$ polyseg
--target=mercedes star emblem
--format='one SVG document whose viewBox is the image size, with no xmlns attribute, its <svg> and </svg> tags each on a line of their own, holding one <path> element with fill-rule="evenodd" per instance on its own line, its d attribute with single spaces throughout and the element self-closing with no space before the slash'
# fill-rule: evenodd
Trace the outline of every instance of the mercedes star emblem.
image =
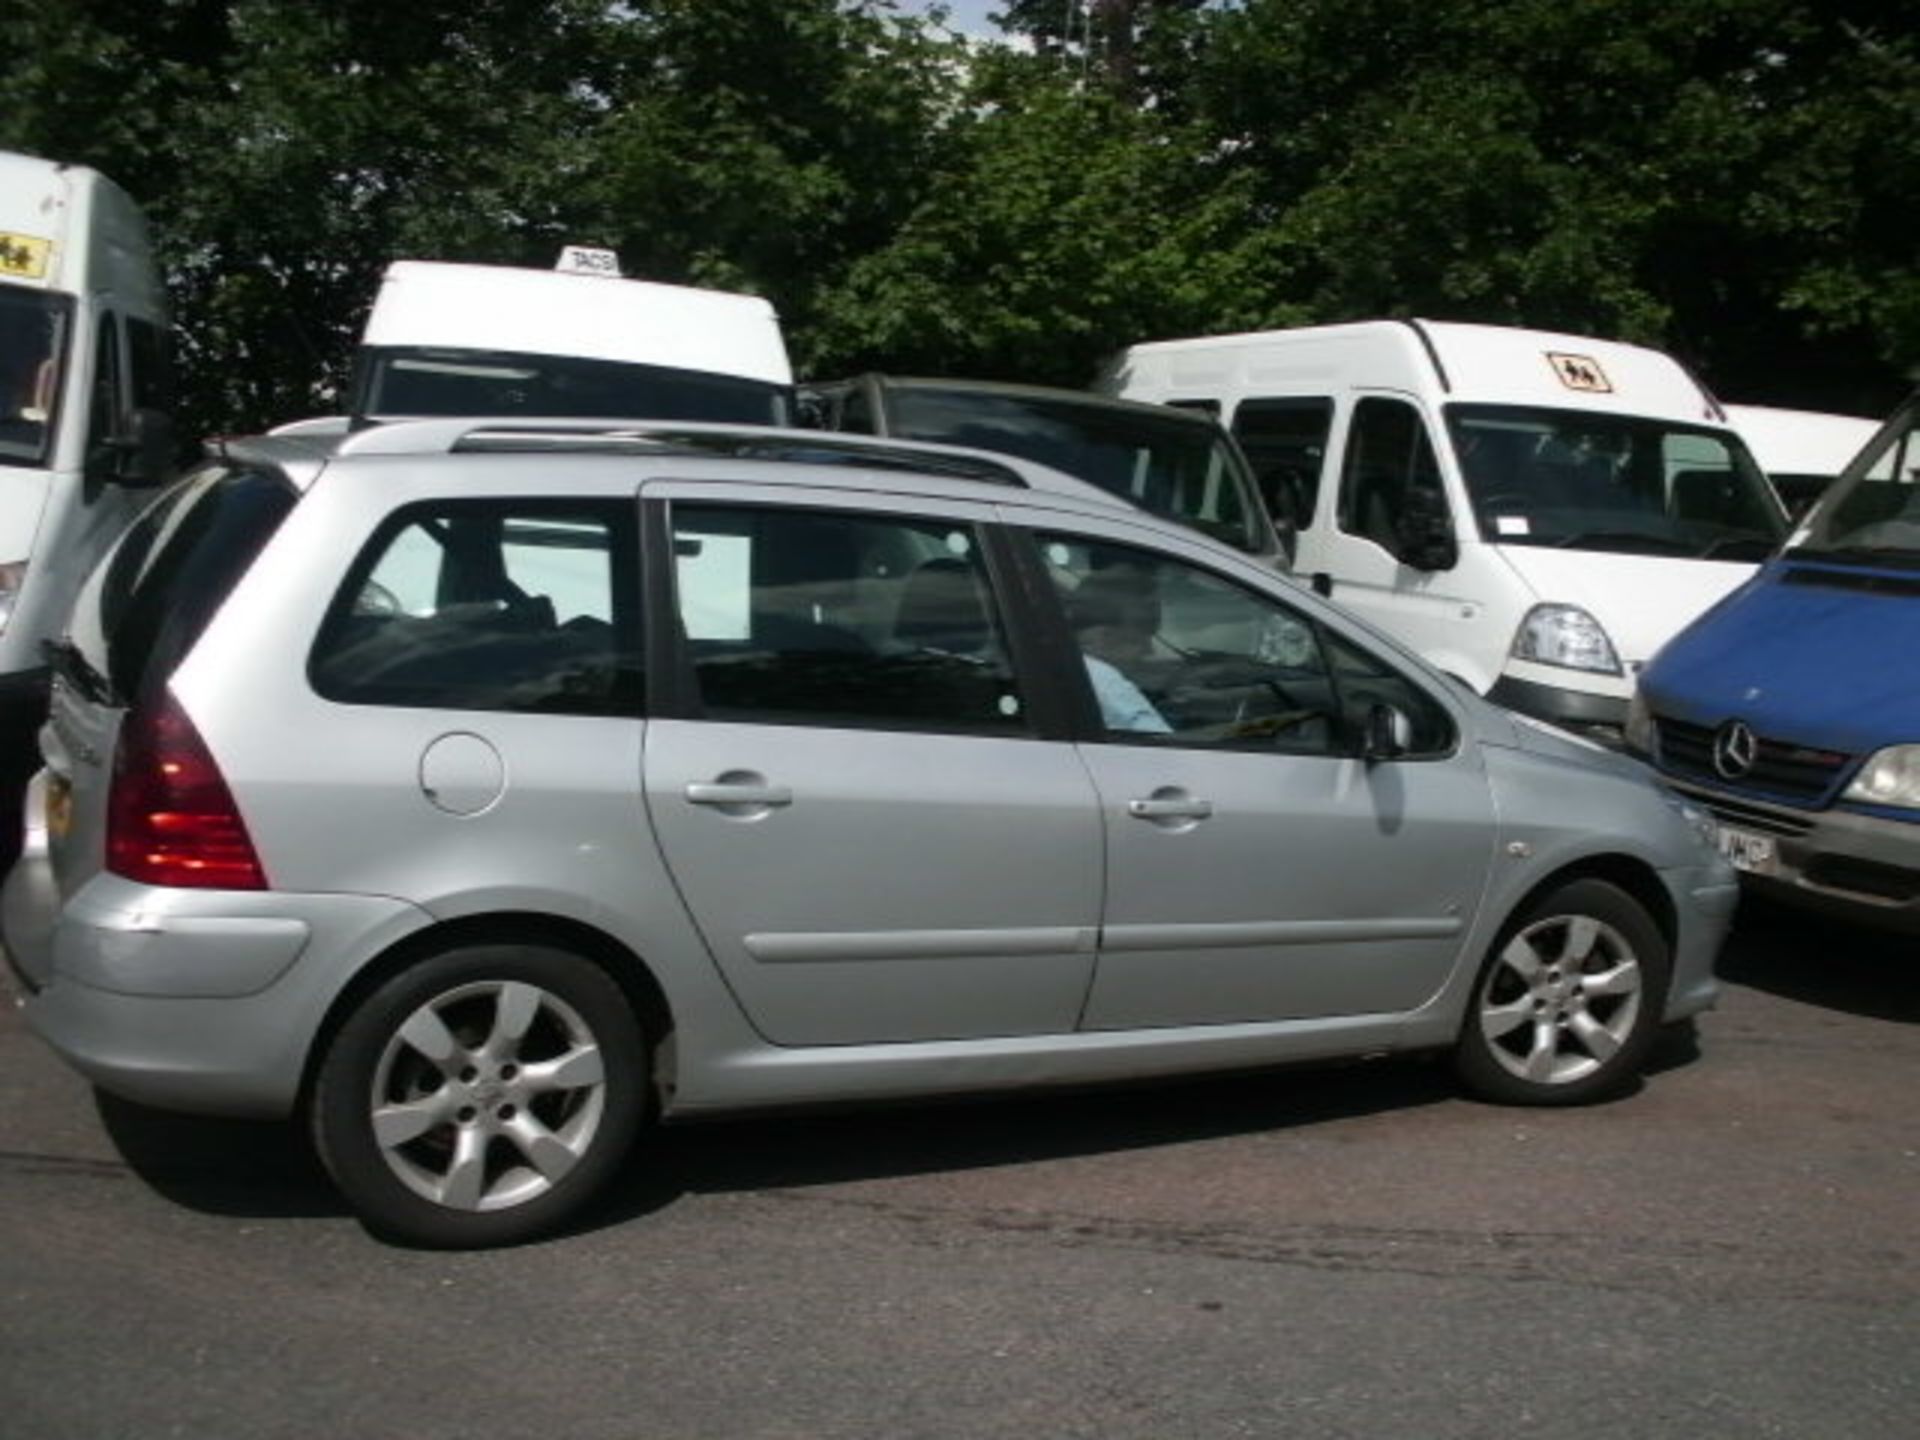
<svg viewBox="0 0 1920 1440">
<path fill-rule="evenodd" d="M 1736 780 L 1745 777 L 1751 772 L 1757 758 L 1759 742 L 1750 726 L 1743 721 L 1736 719 L 1727 722 L 1715 733 L 1712 744 L 1712 762 L 1717 773 L 1728 780 Z"/>
</svg>

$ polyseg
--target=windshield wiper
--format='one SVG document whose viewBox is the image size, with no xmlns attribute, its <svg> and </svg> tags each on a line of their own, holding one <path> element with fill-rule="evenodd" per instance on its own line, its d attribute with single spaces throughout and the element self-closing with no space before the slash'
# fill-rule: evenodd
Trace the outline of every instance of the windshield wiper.
<svg viewBox="0 0 1920 1440">
<path fill-rule="evenodd" d="M 1699 558 L 1708 559 L 1731 555 L 1735 558 L 1761 560 L 1771 553 L 1779 541 L 1757 534 L 1727 535 L 1711 541 L 1697 552 Z"/>
<path fill-rule="evenodd" d="M 1690 555 L 1695 552 L 1692 544 L 1670 537 L 1658 536 L 1638 531 L 1586 531 L 1555 538 L 1549 542 L 1554 548 L 1588 548 L 1622 550 L 1640 550 L 1662 554 Z"/>
<path fill-rule="evenodd" d="M 124 705 L 108 677 L 101 673 L 78 647 L 66 639 L 50 639 L 42 642 L 42 651 L 53 671 L 91 703 L 119 708 Z"/>
</svg>

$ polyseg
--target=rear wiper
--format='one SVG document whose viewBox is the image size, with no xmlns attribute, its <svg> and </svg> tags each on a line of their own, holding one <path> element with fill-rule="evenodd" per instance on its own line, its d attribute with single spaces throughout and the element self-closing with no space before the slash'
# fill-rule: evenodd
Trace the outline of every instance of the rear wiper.
<svg viewBox="0 0 1920 1440">
<path fill-rule="evenodd" d="M 42 651 L 53 671 L 91 703 L 119 708 L 123 703 L 108 678 L 98 670 L 80 649 L 68 639 L 50 639 L 42 642 Z"/>
</svg>

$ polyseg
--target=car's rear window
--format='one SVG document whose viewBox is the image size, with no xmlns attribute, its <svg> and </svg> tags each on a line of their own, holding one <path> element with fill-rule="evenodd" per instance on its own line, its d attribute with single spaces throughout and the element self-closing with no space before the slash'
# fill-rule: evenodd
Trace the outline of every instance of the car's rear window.
<svg viewBox="0 0 1920 1440">
<path fill-rule="evenodd" d="M 199 469 L 166 492 L 137 519 L 108 560 L 98 586 L 94 625 L 76 622 L 74 639 L 93 668 L 105 677 L 115 695 L 130 703 L 170 675 L 297 501 L 295 491 L 281 478 L 261 471 L 216 463 Z"/>
</svg>

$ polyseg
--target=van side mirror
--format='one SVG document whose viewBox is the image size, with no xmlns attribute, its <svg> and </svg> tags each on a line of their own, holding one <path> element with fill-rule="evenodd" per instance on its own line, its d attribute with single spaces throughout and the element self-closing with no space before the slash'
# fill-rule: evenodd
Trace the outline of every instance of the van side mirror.
<svg viewBox="0 0 1920 1440">
<path fill-rule="evenodd" d="M 1412 488 L 1405 495 L 1403 508 L 1395 522 L 1395 558 L 1410 568 L 1430 572 L 1450 570 L 1458 562 L 1458 546 L 1443 496 L 1436 490 Z"/>
<path fill-rule="evenodd" d="M 122 426 L 103 440 L 88 457 L 88 472 L 95 477 L 132 488 L 143 488 L 157 485 L 173 474 L 177 437 L 172 417 L 165 412 L 148 408 L 136 408 L 127 415 Z"/>
<path fill-rule="evenodd" d="M 1377 702 L 1369 706 L 1364 718 L 1362 732 L 1361 758 L 1369 763 L 1395 759 L 1405 754 L 1412 746 L 1412 722 L 1405 712 L 1389 704 Z"/>
</svg>

